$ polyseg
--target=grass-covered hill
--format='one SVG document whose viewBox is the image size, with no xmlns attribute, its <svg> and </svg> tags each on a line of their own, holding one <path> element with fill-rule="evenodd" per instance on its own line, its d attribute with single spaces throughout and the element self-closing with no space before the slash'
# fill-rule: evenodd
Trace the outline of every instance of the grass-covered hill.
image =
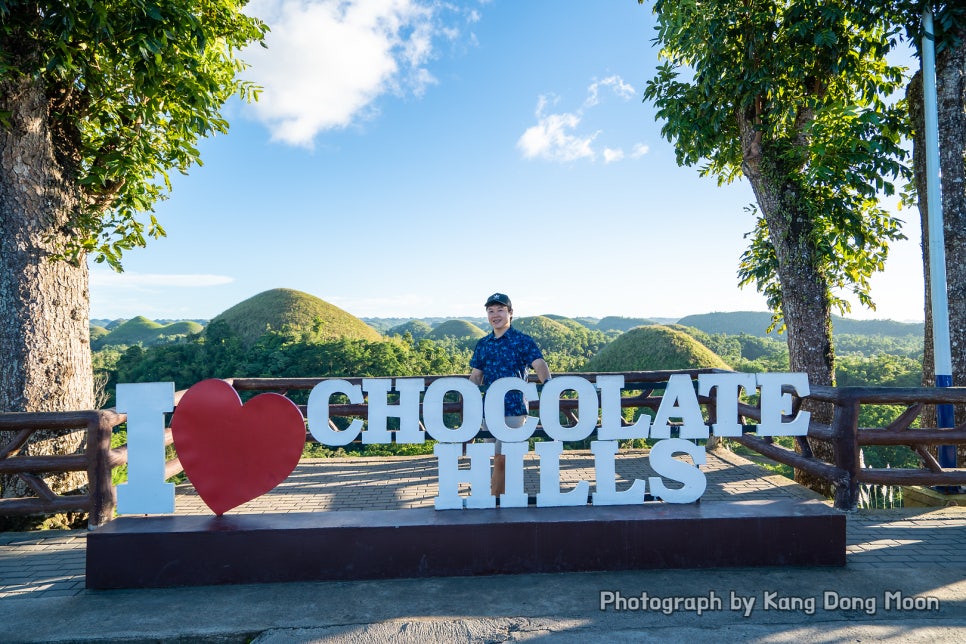
<svg viewBox="0 0 966 644">
<path fill-rule="evenodd" d="M 575 371 L 588 359 L 594 355 L 606 344 L 608 339 L 602 332 L 589 329 L 575 320 L 558 316 L 543 315 L 539 316 L 517 318 L 513 322 L 513 327 L 532 336 L 542 351 L 552 371 Z"/>
<path fill-rule="evenodd" d="M 445 338 L 452 338 L 460 341 L 475 340 L 484 336 L 487 333 L 473 323 L 460 319 L 452 319 L 441 323 L 434 328 L 426 335 L 429 339 L 436 340 L 441 340 Z"/>
<path fill-rule="evenodd" d="M 587 329 L 575 322 L 576 328 L 559 319 L 553 319 L 548 316 L 542 315 L 540 316 L 525 317 L 513 320 L 512 324 L 514 328 L 530 335 L 544 351 L 552 351 L 559 350 L 564 347 L 573 344 L 575 334 L 587 334 Z"/>
<path fill-rule="evenodd" d="M 596 329 L 603 332 L 612 331 L 624 332 L 636 327 L 644 325 L 650 325 L 655 323 L 651 320 L 643 318 L 632 318 L 616 316 L 608 316 L 601 319 L 597 322 Z"/>
<path fill-rule="evenodd" d="M 321 339 L 349 338 L 377 341 L 382 338 L 379 332 L 349 313 L 312 295 L 292 289 L 279 288 L 263 292 L 239 303 L 213 318 L 211 323 L 224 322 L 247 344 L 253 343 L 267 331 L 289 329 L 303 331 Z"/>
<path fill-rule="evenodd" d="M 165 324 L 161 324 L 142 316 L 138 316 L 122 323 L 109 330 L 99 326 L 91 326 L 91 340 L 92 348 L 96 349 L 107 346 L 128 346 L 137 345 L 148 346 L 166 343 L 198 333 L 203 330 L 203 326 L 196 322 L 187 320 Z"/>
<path fill-rule="evenodd" d="M 583 371 L 596 372 L 609 372 L 649 370 L 714 368 L 729 369 L 728 365 L 712 351 L 691 336 L 679 330 L 660 325 L 637 327 L 621 335 L 601 349 L 599 353 L 586 363 Z"/>
<path fill-rule="evenodd" d="M 772 314 L 767 312 L 717 312 L 689 316 L 679 319 L 679 324 L 696 328 L 709 334 L 748 335 L 764 337 L 771 322 Z M 842 334 L 895 337 L 912 336 L 923 336 L 924 323 L 907 323 L 890 320 L 852 320 L 832 315 L 833 330 L 835 334 Z M 776 330 L 770 335 L 777 335 Z"/>
<path fill-rule="evenodd" d="M 589 325 L 579 320 L 560 315 L 550 314 L 544 314 L 542 317 L 555 321 L 577 332 L 581 332 L 591 329 L 596 329 L 596 323 Z"/>
<path fill-rule="evenodd" d="M 404 323 L 391 327 L 386 331 L 386 335 L 393 336 L 403 336 L 408 332 L 414 340 L 419 340 L 426 337 L 433 331 L 433 327 L 428 323 L 422 320 L 411 320 Z"/>
<path fill-rule="evenodd" d="M 97 345 L 98 341 L 102 338 L 106 336 L 110 333 L 105 327 L 98 325 L 93 325 L 93 323 L 90 327 L 90 340 L 93 346 Z"/>
</svg>

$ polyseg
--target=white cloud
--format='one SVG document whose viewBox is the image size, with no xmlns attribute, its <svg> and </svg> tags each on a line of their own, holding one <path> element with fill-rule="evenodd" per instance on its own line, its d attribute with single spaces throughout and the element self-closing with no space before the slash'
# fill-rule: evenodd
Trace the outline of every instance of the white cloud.
<svg viewBox="0 0 966 644">
<path fill-rule="evenodd" d="M 345 127 L 376 112 L 373 101 L 387 93 L 420 95 L 437 81 L 425 65 L 436 55 L 433 42 L 437 39 L 455 40 L 461 32 L 452 25 L 443 25 L 443 11 L 463 11 L 427 0 L 253 0 L 247 11 L 265 21 L 272 28 L 266 38 L 267 49 L 257 45 L 248 48 L 241 57 L 252 66 L 245 76 L 264 88 L 259 101 L 252 106 L 258 119 L 267 124 L 273 139 L 290 144 L 311 147 L 315 136 L 325 130 Z"/>
<path fill-rule="evenodd" d="M 610 163 L 622 160 L 624 158 L 624 154 L 623 150 L 619 149 L 604 148 L 603 155 L 605 163 Z"/>
<path fill-rule="evenodd" d="M 599 153 L 594 147 L 594 142 L 601 133 L 600 130 L 589 133 L 580 131 L 580 126 L 586 112 L 596 107 L 600 102 L 600 93 L 602 88 L 609 89 L 621 99 L 626 100 L 634 96 L 634 88 L 615 75 L 601 80 L 595 80 L 587 87 L 587 95 L 581 107 L 572 112 L 546 113 L 548 98 L 544 95 L 539 96 L 536 110 L 537 124 L 527 128 L 516 144 L 527 159 L 539 158 L 559 162 L 569 162 L 585 158 L 594 161 L 600 154 L 606 164 L 624 159 L 624 152 L 619 148 L 604 147 Z"/>
<path fill-rule="evenodd" d="M 526 158 L 541 158 L 557 161 L 572 161 L 582 158 L 593 159 L 595 155 L 591 146 L 596 134 L 577 136 L 570 133 L 580 125 L 581 118 L 578 113 L 546 114 L 544 112 L 547 102 L 546 96 L 540 96 L 536 112 L 538 123 L 525 131 L 518 141 L 518 145 Z"/>
<path fill-rule="evenodd" d="M 649 146 L 642 143 L 637 143 L 633 148 L 631 154 L 631 158 L 636 159 L 641 157 L 645 155 L 649 152 Z"/>
<path fill-rule="evenodd" d="M 234 282 L 234 278 L 227 276 L 208 274 L 176 274 L 118 273 L 111 270 L 92 270 L 90 274 L 90 281 L 92 288 L 108 288 L 142 290 L 164 287 L 205 287 L 218 286 Z"/>
<path fill-rule="evenodd" d="M 634 96 L 635 92 L 633 87 L 625 82 L 621 77 L 614 75 L 599 81 L 593 82 L 588 88 L 588 96 L 584 104 L 584 108 L 595 106 L 599 103 L 599 89 L 601 86 L 612 89 L 616 95 L 626 100 Z"/>
</svg>

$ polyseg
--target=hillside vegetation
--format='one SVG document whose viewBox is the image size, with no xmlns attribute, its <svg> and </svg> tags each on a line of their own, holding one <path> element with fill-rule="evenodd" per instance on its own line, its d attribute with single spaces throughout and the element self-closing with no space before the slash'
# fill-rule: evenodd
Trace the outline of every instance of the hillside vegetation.
<svg viewBox="0 0 966 644">
<path fill-rule="evenodd" d="M 358 339 L 376 341 L 382 339 L 380 333 L 355 316 L 321 299 L 306 293 L 291 289 L 279 288 L 260 293 L 228 309 L 212 319 L 212 323 L 223 322 L 247 345 L 253 344 L 267 331 L 297 330 L 309 334 L 318 339 Z"/>
</svg>

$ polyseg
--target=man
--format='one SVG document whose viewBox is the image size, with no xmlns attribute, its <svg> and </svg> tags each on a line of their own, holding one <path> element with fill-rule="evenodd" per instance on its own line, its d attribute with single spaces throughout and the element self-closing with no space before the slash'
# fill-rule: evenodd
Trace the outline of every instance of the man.
<svg viewBox="0 0 966 644">
<path fill-rule="evenodd" d="M 478 341 L 470 362 L 471 371 L 469 379 L 476 384 L 488 387 L 492 382 L 505 377 L 518 377 L 526 381 L 530 367 L 534 369 L 541 383 L 545 383 L 551 377 L 548 365 L 532 337 L 511 327 L 513 311 L 509 297 L 501 293 L 495 293 L 486 300 L 485 306 L 488 321 L 492 328 L 492 332 Z M 521 427 L 526 418 L 529 410 L 521 392 L 512 390 L 506 396 L 504 406 L 507 427 Z M 502 453 L 500 441 L 496 441 L 496 452 L 491 480 L 491 494 L 497 496 L 505 492 L 505 457 Z"/>
</svg>

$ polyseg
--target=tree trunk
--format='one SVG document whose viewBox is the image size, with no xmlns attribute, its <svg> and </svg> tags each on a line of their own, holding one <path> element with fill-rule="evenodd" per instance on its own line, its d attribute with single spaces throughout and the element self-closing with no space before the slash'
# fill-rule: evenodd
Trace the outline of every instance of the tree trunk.
<svg viewBox="0 0 966 644">
<path fill-rule="evenodd" d="M 937 100 L 944 241 L 953 382 L 954 386 L 966 386 L 966 278 L 966 263 L 962 259 L 966 254 L 966 42 L 961 39 L 958 47 L 948 47 L 936 55 Z M 923 371 L 923 385 L 935 385 L 934 348 L 932 330 L 933 323 L 929 258 L 926 191 L 925 147 L 922 105 L 922 72 L 916 74 L 907 89 L 907 97 L 915 131 L 914 146 L 914 163 L 923 235 L 923 265 L 925 280 L 925 300 L 926 340 Z M 956 424 L 966 422 L 966 409 L 956 408 Z M 923 420 L 931 425 L 935 424 L 935 414 Z M 966 452 L 960 447 L 959 462 L 963 463 Z"/>
<path fill-rule="evenodd" d="M 67 220 L 79 203 L 77 187 L 57 156 L 48 123 L 48 102 L 40 82 L 11 74 L 0 81 L 0 110 L 11 111 L 8 127 L 0 127 L 0 168 L 13 170 L 0 173 L 0 359 L 0 411 L 55 411 L 89 409 L 93 407 L 93 385 L 89 336 L 88 270 L 85 262 L 75 266 L 63 261 L 50 261 L 50 257 L 69 232 Z M 22 455 L 72 454 L 82 448 L 84 432 L 40 432 L 18 452 Z M 56 493 L 74 491 L 87 483 L 85 473 L 70 473 L 45 479 Z M 25 485 L 18 477 L 0 477 L 0 495 L 5 497 L 30 496 Z M 0 446 L 11 437 L 0 431 Z"/>
<path fill-rule="evenodd" d="M 782 293 L 782 312 L 786 327 L 791 371 L 807 373 L 811 385 L 832 385 L 834 381 L 834 359 L 829 288 L 815 261 L 817 250 L 811 241 L 810 218 L 798 211 L 796 186 L 776 179 L 791 174 L 778 168 L 780 160 L 770 158 L 751 119 L 742 119 L 743 173 L 748 178 L 768 227 L 770 241 L 775 250 Z M 825 462 L 834 462 L 834 453 L 831 445 L 823 441 L 808 440 L 799 443 L 800 452 L 810 451 Z M 795 469 L 795 481 L 828 496 L 834 492 L 828 481 Z M 810 404 L 806 408 L 818 422 L 832 423 L 832 408 L 826 404 Z"/>
<path fill-rule="evenodd" d="M 928 206 L 926 199 L 926 162 L 924 129 L 922 73 L 920 69 L 911 79 L 906 91 L 906 95 L 913 131 L 913 165 L 921 224 L 921 248 L 923 263 L 924 287 L 924 348 L 922 378 L 921 384 L 925 387 L 935 387 L 935 357 L 934 350 L 930 260 L 929 249 Z M 936 423 L 936 406 L 924 406 L 921 416 L 921 424 L 925 427 L 933 427 Z"/>
</svg>

